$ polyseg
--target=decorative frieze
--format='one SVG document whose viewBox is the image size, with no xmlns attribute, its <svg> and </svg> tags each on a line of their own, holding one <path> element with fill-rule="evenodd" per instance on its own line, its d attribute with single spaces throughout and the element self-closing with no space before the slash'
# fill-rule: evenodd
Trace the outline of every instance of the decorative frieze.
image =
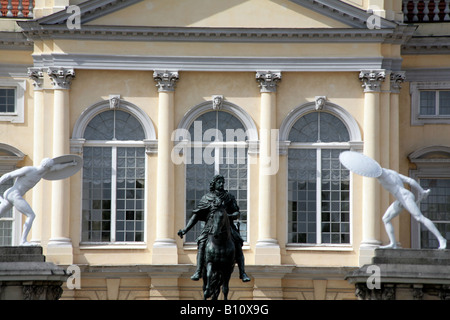
<svg viewBox="0 0 450 320">
<path fill-rule="evenodd" d="M 153 76 L 154 80 L 158 83 L 156 85 L 158 88 L 158 92 L 173 92 L 175 89 L 176 83 L 179 79 L 179 77 L 178 72 L 174 71 L 160 71 L 156 70 L 158 71 L 154 71 Z"/>
<path fill-rule="evenodd" d="M 28 74 L 29 78 L 33 81 L 33 85 L 35 90 L 42 90 L 42 87 L 44 79 L 44 73 L 42 68 L 38 68 L 32 67 L 33 68 L 28 68 Z"/>
<path fill-rule="evenodd" d="M 75 72 L 73 68 L 55 67 L 49 67 L 47 72 L 50 77 L 53 88 L 54 89 L 70 89 L 70 86 L 72 81 L 75 77 Z"/>
<path fill-rule="evenodd" d="M 395 71 L 390 74 L 390 78 L 391 92 L 394 93 L 399 93 L 401 88 L 402 83 L 404 82 L 406 77 L 404 71 Z"/>
<path fill-rule="evenodd" d="M 386 76 L 386 72 L 383 68 L 379 70 L 361 70 L 360 74 L 359 75 L 359 79 L 363 82 L 362 87 L 364 88 L 364 92 L 380 92 L 381 90 L 381 83 L 385 80 Z"/>
<path fill-rule="evenodd" d="M 260 90 L 262 92 L 276 92 L 278 83 L 281 81 L 281 72 L 262 71 L 258 71 L 257 73 L 256 71 L 256 80 L 259 84 Z"/>
</svg>

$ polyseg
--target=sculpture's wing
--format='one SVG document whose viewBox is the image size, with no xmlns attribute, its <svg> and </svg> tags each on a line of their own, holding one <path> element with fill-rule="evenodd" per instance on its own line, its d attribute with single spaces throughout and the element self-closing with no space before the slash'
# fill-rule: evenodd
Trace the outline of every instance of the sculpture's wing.
<svg viewBox="0 0 450 320">
<path fill-rule="evenodd" d="M 378 178 L 382 173 L 382 169 L 380 165 L 376 161 L 369 157 L 361 153 L 350 151 L 346 151 L 341 153 L 339 158 L 341 163 L 349 170 L 357 174 L 367 177 Z"/>
<path fill-rule="evenodd" d="M 44 175 L 42 179 L 51 180 L 58 180 L 67 178 L 73 175 L 79 171 L 83 165 L 83 160 L 80 156 L 76 155 L 62 155 L 64 156 L 57 157 L 53 159 L 55 164 L 61 164 L 70 163 L 74 161 L 76 162 L 76 166 L 69 166 L 64 168 L 60 170 L 51 171 Z"/>
</svg>

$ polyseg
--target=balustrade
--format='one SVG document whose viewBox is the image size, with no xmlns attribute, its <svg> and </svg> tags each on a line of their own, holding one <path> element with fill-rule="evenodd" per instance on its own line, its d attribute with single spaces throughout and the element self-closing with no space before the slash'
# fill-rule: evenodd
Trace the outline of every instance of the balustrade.
<svg viewBox="0 0 450 320">
<path fill-rule="evenodd" d="M 412 23 L 443 22 L 450 22 L 450 0 L 403 0 L 403 6 L 404 22 L 408 23 Z"/>
<path fill-rule="evenodd" d="M 7 18 L 33 18 L 34 0 L 0 0 L 0 17 L 2 18 L 6 17 Z"/>
</svg>

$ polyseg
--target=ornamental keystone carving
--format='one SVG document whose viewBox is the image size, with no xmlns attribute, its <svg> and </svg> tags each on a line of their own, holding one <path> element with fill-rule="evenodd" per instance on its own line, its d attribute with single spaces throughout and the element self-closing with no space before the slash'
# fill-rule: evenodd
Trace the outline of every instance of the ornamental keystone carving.
<svg viewBox="0 0 450 320">
<path fill-rule="evenodd" d="M 281 72 L 262 71 L 258 71 L 257 73 L 256 71 L 256 80 L 259 84 L 260 90 L 260 92 L 276 92 L 278 83 L 281 81 Z"/>
<path fill-rule="evenodd" d="M 402 83 L 404 82 L 406 77 L 404 71 L 396 71 L 391 73 L 390 77 L 391 83 L 390 81 L 391 88 L 391 92 L 394 93 L 399 93 L 401 88 Z"/>
<path fill-rule="evenodd" d="M 72 81 L 75 77 L 75 72 L 73 68 L 55 67 L 49 67 L 47 72 L 50 77 L 53 88 L 54 89 L 70 89 L 70 86 Z"/>
<path fill-rule="evenodd" d="M 222 95 L 214 95 L 212 96 L 213 106 L 213 110 L 220 110 L 222 106 L 224 98 L 224 96 Z"/>
<path fill-rule="evenodd" d="M 38 68 L 32 67 L 33 68 L 28 68 L 28 74 L 29 78 L 33 81 L 33 85 L 35 90 L 40 90 L 44 89 L 42 87 L 44 79 L 44 75 L 43 70 L 42 68 Z"/>
<path fill-rule="evenodd" d="M 322 110 L 326 103 L 327 99 L 327 97 L 325 96 L 316 96 L 315 99 L 315 109 L 318 111 Z"/>
<path fill-rule="evenodd" d="M 120 95 L 109 95 L 109 97 L 110 109 L 113 110 L 119 108 L 120 104 Z"/>
<path fill-rule="evenodd" d="M 364 88 L 364 92 L 380 92 L 381 90 L 381 83 L 385 80 L 386 76 L 386 71 L 382 69 L 383 70 L 362 70 L 359 75 L 359 79 L 363 82 L 362 87 Z"/>
<path fill-rule="evenodd" d="M 158 92 L 173 92 L 175 89 L 176 83 L 179 79 L 179 77 L 178 72 L 174 71 L 154 71 L 153 76 L 154 80 L 158 83 L 156 85 L 158 88 Z"/>
</svg>

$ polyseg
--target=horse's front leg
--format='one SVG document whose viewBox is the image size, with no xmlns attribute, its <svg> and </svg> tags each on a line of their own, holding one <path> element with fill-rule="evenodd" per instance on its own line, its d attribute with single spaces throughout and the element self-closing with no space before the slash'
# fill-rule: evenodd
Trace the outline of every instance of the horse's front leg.
<svg viewBox="0 0 450 320">
<path fill-rule="evenodd" d="M 210 285 L 211 286 L 212 268 L 212 264 L 210 261 L 206 266 L 206 285 L 204 289 L 204 300 L 208 299 L 212 294 L 211 289 Z"/>
</svg>

